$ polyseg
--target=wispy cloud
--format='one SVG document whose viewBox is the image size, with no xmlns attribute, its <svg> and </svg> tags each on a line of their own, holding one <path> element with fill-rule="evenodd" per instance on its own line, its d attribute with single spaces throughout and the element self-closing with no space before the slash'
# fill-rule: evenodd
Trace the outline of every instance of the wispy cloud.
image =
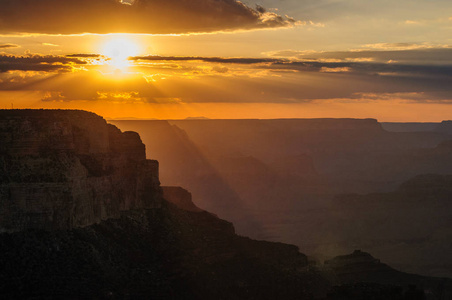
<svg viewBox="0 0 452 300">
<path fill-rule="evenodd" d="M 15 48 L 21 47 L 19 45 L 11 44 L 0 44 L 0 49 Z"/>
<path fill-rule="evenodd" d="M 42 43 L 43 46 L 54 47 L 58 47 L 60 46 L 55 44 L 49 43 L 43 42 L 45 43 Z"/>
</svg>

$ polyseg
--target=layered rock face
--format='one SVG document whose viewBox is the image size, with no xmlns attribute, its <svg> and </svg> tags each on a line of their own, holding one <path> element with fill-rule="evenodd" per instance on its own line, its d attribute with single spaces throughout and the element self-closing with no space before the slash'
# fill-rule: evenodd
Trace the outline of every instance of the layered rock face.
<svg viewBox="0 0 452 300">
<path fill-rule="evenodd" d="M 56 230 L 87 226 L 112 217 L 119 217 L 121 211 L 126 210 L 159 206 L 161 202 L 158 174 L 158 161 L 146 160 L 145 147 L 137 133 L 121 131 L 95 114 L 83 111 L 55 110 L 8 110 L 0 112 L 0 232 L 13 232 L 31 228 L 38 229 Z"/>
</svg>

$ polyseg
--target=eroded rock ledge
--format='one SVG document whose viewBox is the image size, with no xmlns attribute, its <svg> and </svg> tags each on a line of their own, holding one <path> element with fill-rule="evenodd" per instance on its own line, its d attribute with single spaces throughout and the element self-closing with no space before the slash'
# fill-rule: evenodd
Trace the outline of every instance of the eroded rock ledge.
<svg viewBox="0 0 452 300">
<path fill-rule="evenodd" d="M 0 110 L 0 232 L 12 232 L 30 229 L 62 230 L 91 225 L 109 218 L 119 217 L 121 211 L 157 207 L 161 204 L 162 195 L 158 175 L 158 161 L 146 159 L 145 146 L 136 132 L 122 132 L 99 116 L 89 112 L 72 110 Z"/>
</svg>

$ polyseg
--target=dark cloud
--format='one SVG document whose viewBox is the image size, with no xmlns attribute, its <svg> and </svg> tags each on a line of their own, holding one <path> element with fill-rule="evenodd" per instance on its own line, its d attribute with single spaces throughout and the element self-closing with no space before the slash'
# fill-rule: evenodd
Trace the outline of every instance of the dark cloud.
<svg viewBox="0 0 452 300">
<path fill-rule="evenodd" d="M 318 52 L 286 50 L 270 53 L 271 56 L 281 58 L 289 58 L 307 61 L 335 60 L 340 61 L 361 61 L 386 62 L 423 64 L 442 63 L 447 63 L 452 64 L 452 47 L 436 48 L 430 48 L 422 47 L 422 45 L 403 43 L 396 44 L 381 44 L 373 45 L 374 47 L 378 47 L 378 50 L 364 50 L 346 51 L 324 52 Z M 397 50 L 393 50 L 393 48 L 400 48 Z"/>
<path fill-rule="evenodd" d="M 280 9 L 291 12 L 291 14 L 298 18 L 307 19 L 324 22 L 330 22 L 340 19 L 342 23 L 353 18 L 368 19 L 375 19 L 380 22 L 385 19 L 392 20 L 404 20 L 415 18 L 423 19 L 438 18 L 438 12 L 449 12 L 452 6 L 451 1 L 447 0 L 424 1 L 420 0 L 397 0 L 399 1 L 387 0 L 370 1 L 362 0 L 263 0 L 258 2 L 265 7 L 272 7 L 276 6 Z"/>
<path fill-rule="evenodd" d="M 18 45 L 12 44 L 0 44 L 0 49 L 15 48 L 19 47 Z"/>
<path fill-rule="evenodd" d="M 99 58 L 103 57 L 102 55 L 98 54 L 85 54 L 82 53 L 78 54 L 70 54 L 65 56 L 65 57 L 72 58 Z"/>
<path fill-rule="evenodd" d="M 269 66 L 262 68 L 268 68 L 272 69 L 277 68 L 309 72 L 310 71 L 314 71 L 323 72 L 328 69 L 333 72 L 336 69 L 346 72 L 364 75 L 393 76 L 410 76 L 429 77 L 436 76 L 448 78 L 452 78 L 452 65 L 413 65 L 394 63 L 373 63 L 351 62 L 295 62 L 276 62 Z"/>
<path fill-rule="evenodd" d="M 379 61 L 384 61 L 380 57 L 394 57 L 393 51 L 363 51 L 358 53 L 354 52 L 334 52 L 320 53 L 314 57 L 311 53 L 306 61 L 300 60 L 291 60 L 288 58 L 234 58 L 212 57 L 154 56 L 143 56 L 129 58 L 134 61 L 146 61 L 153 62 L 157 61 L 166 62 L 184 62 L 196 61 L 209 63 L 230 64 L 253 65 L 257 68 L 273 70 L 289 70 L 303 72 L 347 72 L 371 75 L 412 76 L 429 76 L 452 77 L 452 64 L 427 64 L 427 59 L 431 59 L 435 58 L 439 60 L 450 61 L 452 56 L 452 49 L 430 49 L 425 51 L 414 50 L 397 52 L 404 52 L 408 60 L 414 62 L 413 64 L 390 62 L 386 62 L 360 61 L 360 58 L 379 57 Z M 287 51 L 280 53 L 289 54 Z M 293 57 L 293 55 L 283 55 L 286 56 Z M 403 54 L 396 53 L 398 56 Z"/>
<path fill-rule="evenodd" d="M 295 23 L 293 19 L 280 16 L 274 13 L 266 12 L 261 6 L 254 9 L 236 0 L 140 0 L 132 1 L 110 0 L 38 0 L 0 0 L 0 33 L 18 33 L 22 32 L 33 33 L 61 34 L 84 33 L 110 33 L 114 32 L 168 34 L 167 33 L 209 32 L 227 30 L 267 28 L 291 26 Z"/>
<path fill-rule="evenodd" d="M 266 9 L 263 7 L 259 5 L 256 5 L 256 11 L 257 11 L 262 14 L 265 13 L 266 13 Z"/>
<path fill-rule="evenodd" d="M 198 61 L 214 63 L 242 64 L 254 64 L 269 63 L 281 62 L 285 61 L 281 59 L 265 58 L 234 58 L 212 57 L 203 57 L 181 56 L 157 56 L 151 55 L 149 56 L 143 56 L 131 57 L 130 60 L 153 61 Z"/>
<path fill-rule="evenodd" d="M 22 56 L 6 55 L 0 55 L 0 73 L 11 71 L 33 71 L 56 72 L 54 71 L 62 72 L 66 72 L 72 70 L 71 64 L 83 65 L 87 63 L 79 58 L 66 57 L 62 56 L 55 56 L 47 55 L 49 56 L 33 55 Z"/>
</svg>

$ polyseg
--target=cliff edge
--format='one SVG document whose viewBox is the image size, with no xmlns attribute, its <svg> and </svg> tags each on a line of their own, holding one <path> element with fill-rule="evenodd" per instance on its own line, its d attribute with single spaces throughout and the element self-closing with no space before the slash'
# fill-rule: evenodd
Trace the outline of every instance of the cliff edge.
<svg viewBox="0 0 452 300">
<path fill-rule="evenodd" d="M 99 116 L 89 112 L 72 110 L 0 110 L 0 232 L 13 232 L 28 229 L 62 230 L 91 225 L 113 217 L 119 217 L 121 211 L 159 206 L 162 198 L 158 176 L 158 161 L 146 160 L 145 147 L 137 133 L 131 132 L 122 132 Z"/>
</svg>

